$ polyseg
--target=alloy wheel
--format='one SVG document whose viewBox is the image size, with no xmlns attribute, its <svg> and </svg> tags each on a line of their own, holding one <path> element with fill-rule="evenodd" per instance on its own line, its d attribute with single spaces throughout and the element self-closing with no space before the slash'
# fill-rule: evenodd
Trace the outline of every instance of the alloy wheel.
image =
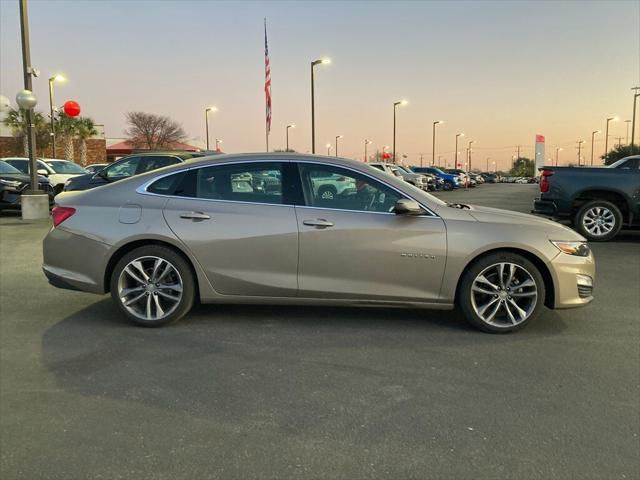
<svg viewBox="0 0 640 480">
<path fill-rule="evenodd" d="M 604 236 L 608 234 L 614 229 L 616 220 L 612 211 L 605 207 L 599 206 L 594 206 L 585 212 L 582 218 L 582 226 L 589 234 L 595 237 Z"/>
<path fill-rule="evenodd" d="M 531 273 L 521 266 L 514 263 L 504 263 L 492 264 L 480 272 L 473 281 L 470 294 L 472 306 L 477 316 L 485 323 L 497 327 L 512 327 L 526 321 L 531 315 L 535 309 L 538 297 L 538 291 L 536 283 Z"/>
<path fill-rule="evenodd" d="M 119 298 L 126 310 L 134 316 L 147 321 L 161 320 L 170 315 L 178 306 L 182 298 L 183 286 L 183 281 L 176 267 L 165 259 L 154 256 L 144 256 L 133 260 L 124 267 L 119 276 L 117 285 Z"/>
</svg>

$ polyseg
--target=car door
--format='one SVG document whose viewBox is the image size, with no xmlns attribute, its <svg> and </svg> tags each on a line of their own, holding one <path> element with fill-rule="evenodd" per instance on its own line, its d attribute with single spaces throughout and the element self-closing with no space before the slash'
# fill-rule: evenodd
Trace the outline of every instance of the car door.
<svg viewBox="0 0 640 480">
<path fill-rule="evenodd" d="M 201 167 L 189 170 L 180 181 L 180 185 L 166 203 L 163 212 L 168 225 L 198 260 L 216 291 L 226 295 L 259 296 L 272 297 L 295 296 L 297 292 L 298 231 L 293 203 L 285 187 L 296 172 L 290 173 L 289 162 L 263 162 L 257 161 Z"/>
<path fill-rule="evenodd" d="M 436 301 L 439 295 L 446 259 L 446 230 L 443 220 L 431 213 L 420 216 L 404 216 L 393 213 L 396 200 L 407 197 L 392 187 L 362 173 L 333 165 L 299 162 L 299 168 L 306 205 L 295 207 L 300 235 L 298 278 L 299 296 L 313 298 L 344 298 L 403 301 Z M 352 181 L 356 188 L 330 198 L 324 198 L 316 194 L 318 188 L 312 188 L 311 178 L 330 178 L 337 175 Z"/>
</svg>

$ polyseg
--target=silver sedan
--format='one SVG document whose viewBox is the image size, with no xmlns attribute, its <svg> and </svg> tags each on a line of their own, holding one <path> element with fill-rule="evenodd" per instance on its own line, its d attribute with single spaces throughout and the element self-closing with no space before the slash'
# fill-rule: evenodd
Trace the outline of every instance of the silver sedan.
<svg viewBox="0 0 640 480">
<path fill-rule="evenodd" d="M 205 157 L 86 191 L 64 193 L 56 197 L 52 228 L 44 240 L 44 272 L 52 285 L 100 294 L 109 293 L 124 315 L 141 326 L 159 326 L 186 316 L 194 302 L 211 303 L 338 305 L 453 309 L 456 305 L 472 325 L 487 332 L 508 332 L 522 328 L 546 308 L 582 307 L 591 301 L 595 268 L 593 256 L 584 238 L 562 225 L 526 214 L 462 204 L 448 204 L 402 181 L 355 161 L 337 158 L 293 154 L 263 153 Z M 330 186 L 335 195 L 321 194 Z"/>
</svg>

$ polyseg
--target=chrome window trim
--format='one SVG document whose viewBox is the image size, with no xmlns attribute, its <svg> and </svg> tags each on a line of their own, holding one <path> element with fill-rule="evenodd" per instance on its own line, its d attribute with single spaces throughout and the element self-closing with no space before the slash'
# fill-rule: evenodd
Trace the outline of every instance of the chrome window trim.
<svg viewBox="0 0 640 480">
<path fill-rule="evenodd" d="M 375 212 L 359 210 L 336 209 L 303 205 L 296 205 L 240 201 L 234 200 L 208 199 L 193 197 L 183 197 L 176 195 L 170 195 L 148 192 L 147 189 L 151 184 L 168 176 L 185 172 L 197 169 L 241 163 L 302 163 L 313 164 L 323 166 L 332 166 L 348 170 L 352 172 L 366 176 L 382 184 L 400 194 L 403 198 L 415 201 L 427 211 L 418 217 L 440 218 L 433 210 L 422 202 L 378 178 L 367 173 L 356 170 L 347 166 L 336 164 L 300 159 L 302 160 L 293 159 L 275 158 L 273 159 L 255 159 L 241 160 L 237 159 L 221 162 L 216 162 L 212 164 L 186 166 L 185 168 L 172 171 L 153 178 L 138 186 L 135 191 L 139 194 L 168 198 L 203 200 L 214 202 L 224 202 L 240 204 L 263 205 L 318 209 L 334 211 L 340 211 L 362 213 L 371 213 L 389 215 L 395 215 L 395 213 L 389 212 Z"/>
</svg>

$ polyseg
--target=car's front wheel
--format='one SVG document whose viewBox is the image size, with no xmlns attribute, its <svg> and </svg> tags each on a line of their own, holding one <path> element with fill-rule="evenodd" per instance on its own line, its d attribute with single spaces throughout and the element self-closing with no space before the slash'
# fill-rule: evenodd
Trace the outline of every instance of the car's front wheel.
<svg viewBox="0 0 640 480">
<path fill-rule="evenodd" d="M 443 190 L 448 191 L 449 191 L 453 190 L 454 186 L 453 182 L 449 181 L 445 181 L 443 185 Z"/>
<path fill-rule="evenodd" d="M 539 314 L 545 299 L 545 286 L 541 273 L 533 263 L 520 255 L 508 252 L 498 252 L 480 258 L 466 271 L 461 281 L 457 300 L 460 308 L 468 321 L 478 329 L 492 333 L 505 333 L 521 329 Z"/>
<path fill-rule="evenodd" d="M 615 237 L 621 229 L 623 218 L 620 209 L 613 203 L 603 200 L 594 200 L 583 205 L 577 213 L 574 219 L 574 225 L 578 232 L 591 241 L 608 241 Z"/>
<path fill-rule="evenodd" d="M 180 254 L 170 248 L 159 245 L 150 245 L 140 247 L 126 254 L 118 261 L 111 276 L 110 287 L 112 298 L 124 314 L 136 324 L 149 327 L 161 326 L 181 318 L 188 313 L 194 303 L 195 293 L 195 285 L 194 274 L 189 264 Z"/>
</svg>

